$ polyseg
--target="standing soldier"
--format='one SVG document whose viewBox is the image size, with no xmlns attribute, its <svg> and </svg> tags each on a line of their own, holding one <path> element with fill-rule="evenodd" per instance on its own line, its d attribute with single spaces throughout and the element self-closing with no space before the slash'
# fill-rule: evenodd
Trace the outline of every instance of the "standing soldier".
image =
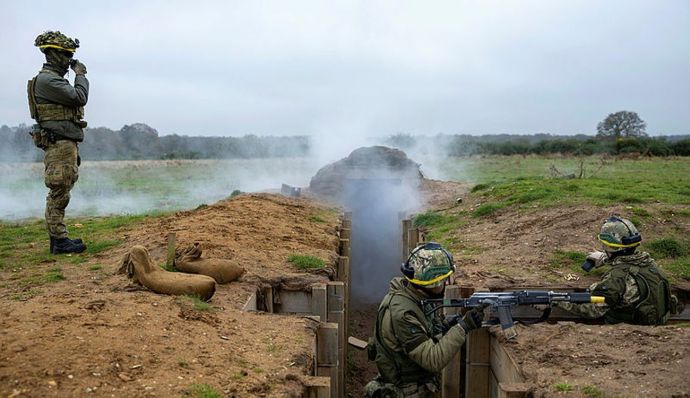
<svg viewBox="0 0 690 398">
<path fill-rule="evenodd" d="M 57 31 L 49 31 L 38 36 L 34 43 L 45 55 L 46 61 L 37 76 L 28 82 L 28 97 L 31 116 L 36 122 L 31 134 L 36 145 L 45 151 L 44 162 L 44 181 L 49 190 L 46 202 L 45 218 L 50 239 L 50 251 L 54 254 L 83 252 L 86 248 L 81 239 L 70 240 L 64 221 L 65 210 L 70 200 L 70 192 L 78 178 L 78 168 L 80 161 L 78 150 L 78 143 L 83 141 L 84 135 L 83 129 L 88 124 L 83 119 L 84 111 L 83 106 L 87 103 L 89 83 L 85 76 L 86 66 L 72 57 L 79 46 L 79 39 L 72 39 Z M 70 67 L 76 75 L 73 87 L 64 77 Z"/>
</svg>

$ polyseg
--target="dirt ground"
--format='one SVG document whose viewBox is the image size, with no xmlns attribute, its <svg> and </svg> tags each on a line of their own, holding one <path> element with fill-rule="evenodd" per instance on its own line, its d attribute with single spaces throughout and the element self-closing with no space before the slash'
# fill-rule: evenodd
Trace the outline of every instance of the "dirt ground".
<svg viewBox="0 0 690 398">
<path fill-rule="evenodd" d="M 533 385 L 534 397 L 574 396 L 585 397 L 597 396 L 638 397 L 690 397 L 690 382 L 687 377 L 690 364 L 690 328 L 671 325 L 655 327 L 632 325 L 585 325 L 568 322 L 560 322 L 556 324 L 540 324 L 518 327 L 519 334 L 516 340 L 504 343 L 521 368 L 524 375 Z M 563 390 L 573 390 L 561 392 L 556 389 L 555 385 L 561 385 Z M 606 395 L 595 395 L 596 391 Z"/>
<path fill-rule="evenodd" d="M 240 312 L 248 297 L 261 286 L 293 288 L 328 279 L 329 270 L 313 274 L 299 271 L 285 260 L 292 253 L 315 255 L 333 266 L 337 257 L 339 210 L 304 199 L 291 199 L 269 194 L 252 194 L 163 218 L 152 219 L 118 236 L 126 243 L 95 256 L 85 264 L 63 267 L 66 280 L 47 286 L 42 294 L 24 301 L 13 300 L 19 287 L 7 287 L 0 291 L 0 396 L 133 396 L 184 396 L 194 385 L 208 384 L 227 396 L 299 396 L 303 388 L 302 381 L 312 365 L 312 321 L 302 317 Z M 586 392 L 599 391 L 608 396 L 690 396 L 689 366 L 690 328 L 680 324 L 660 327 L 591 325 L 562 322 L 519 327 L 519 338 L 505 345 L 520 365 L 536 396 L 586 396 Z M 610 213 L 631 214 L 626 205 L 606 208 L 582 205 L 544 209 L 502 210 L 493 215 L 472 220 L 455 232 L 459 247 L 453 254 L 459 267 L 456 283 L 462 286 L 514 288 L 540 286 L 584 288 L 597 279 L 593 276 L 573 277 L 568 270 L 551 266 L 550 259 L 554 250 L 587 251 L 596 248 L 593 231 Z M 167 233 L 176 232 L 178 247 L 201 242 L 205 257 L 229 258 L 248 269 L 240 281 L 220 286 L 212 300 L 213 311 L 195 311 L 190 301 L 133 288 L 123 275 L 114 275 L 124 252 L 134 244 L 144 244 L 158 263 L 164 262 Z M 421 188 L 430 208 L 441 209 L 447 214 L 465 214 L 480 204 L 467 195 L 470 185 L 425 180 Z M 690 235 L 689 220 L 664 217 L 661 204 L 649 205 L 652 215 L 641 227 L 643 235 L 653 237 L 671 231 L 684 236 Z M 362 351 L 351 350 L 349 375 L 352 397 L 376 372 Z M 350 333 L 360 338 L 367 338 L 373 326 L 374 307 L 351 313 Z M 100 273 L 85 272 L 92 263 L 106 264 Z M 676 286 L 687 293 L 688 281 L 679 281 Z M 555 385 L 569 386 L 573 391 L 557 392 Z M 0 273 L 0 281 L 9 281 L 9 273 Z"/>
<path fill-rule="evenodd" d="M 533 385 L 533 394 L 538 397 L 563 396 L 681 397 L 690 395 L 690 329 L 687 324 L 659 326 L 609 325 L 594 325 L 560 322 L 553 324 L 545 323 L 520 327 L 518 340 L 505 343 L 508 350 L 520 365 L 528 382 Z M 573 275 L 571 269 L 554 267 L 550 262 L 554 250 L 586 252 L 599 248 L 595 238 L 596 230 L 603 220 L 613 213 L 632 217 L 631 207 L 624 205 L 604 208 L 586 205 L 574 206 L 523 210 L 503 210 L 491 216 L 475 219 L 455 232 L 460 249 L 453 253 L 459 269 L 455 283 L 480 289 L 495 288 L 523 288 L 536 287 L 585 288 L 600 277 Z M 690 223 L 688 218 L 666 216 L 669 205 L 653 204 L 644 206 L 652 215 L 639 226 L 644 236 L 651 240 L 669 233 L 690 236 Z M 434 189 L 432 208 L 443 209 L 448 215 L 471 211 L 481 203 L 467 196 L 460 204 L 456 201 L 459 190 L 446 185 L 447 190 Z M 673 282 L 676 293 L 687 299 L 690 284 L 686 279 Z M 558 391 L 556 384 L 566 390 L 570 387 L 572 391 Z"/>
<path fill-rule="evenodd" d="M 240 312 L 247 299 L 259 286 L 280 285 L 296 288 L 315 281 L 328 279 L 327 275 L 303 273 L 286 261 L 289 254 L 297 253 L 316 256 L 325 260 L 330 270 L 337 258 L 339 211 L 309 201 L 265 195 L 244 195 L 203 208 L 149 221 L 119 236 L 126 243 L 83 264 L 63 268 L 66 280 L 46 287 L 43 294 L 24 301 L 15 301 L 13 287 L 0 292 L 0 397 L 83 396 L 124 397 L 185 395 L 196 385 L 206 384 L 228 396 L 300 396 L 303 389 L 302 380 L 312 367 L 313 321 L 302 317 Z M 164 263 L 166 238 L 168 232 L 176 232 L 179 247 L 199 241 L 204 249 L 203 256 L 232 259 L 247 269 L 240 281 L 218 286 L 210 311 L 196 311 L 191 300 L 155 294 L 132 286 L 125 276 L 115 274 L 123 253 L 135 243 L 146 246 L 157 263 Z M 95 262 L 106 265 L 97 276 L 85 270 Z M 12 277 L 7 273 L 0 276 L 4 281 Z"/>
</svg>

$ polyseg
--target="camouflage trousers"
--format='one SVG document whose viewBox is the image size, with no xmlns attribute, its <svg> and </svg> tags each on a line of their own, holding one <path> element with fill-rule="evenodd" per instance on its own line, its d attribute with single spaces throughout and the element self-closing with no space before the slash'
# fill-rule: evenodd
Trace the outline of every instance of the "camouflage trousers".
<svg viewBox="0 0 690 398">
<path fill-rule="evenodd" d="M 58 239 L 67 237 L 67 229 L 64 223 L 65 210 L 69 203 L 71 190 L 78 179 L 78 167 L 77 163 L 78 153 L 78 148 L 76 142 L 69 140 L 59 140 L 54 143 L 50 143 L 45 150 L 44 163 L 44 181 L 49 190 L 46 200 L 46 207 L 45 216 L 47 228 L 50 236 Z"/>
<path fill-rule="evenodd" d="M 603 317 L 608 311 L 609 307 L 605 304 L 583 303 L 582 304 L 565 302 L 556 302 L 554 305 L 573 314 L 583 318 L 590 319 L 595 319 Z"/>
</svg>

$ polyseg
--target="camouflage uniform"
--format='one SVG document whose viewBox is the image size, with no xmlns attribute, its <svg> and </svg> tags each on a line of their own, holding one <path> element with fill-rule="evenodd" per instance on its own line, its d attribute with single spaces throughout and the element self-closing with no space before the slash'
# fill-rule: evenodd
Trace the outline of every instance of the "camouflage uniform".
<svg viewBox="0 0 690 398">
<path fill-rule="evenodd" d="M 605 297 L 606 304 L 578 304 L 559 302 L 557 306 L 580 316 L 592 319 L 604 317 L 607 323 L 613 323 L 624 322 L 640 324 L 664 324 L 674 306 L 675 297 L 670 294 L 666 278 L 661 275 L 655 262 L 647 252 L 629 254 L 617 256 L 610 263 L 612 268 L 603 276 L 602 280 L 591 285 L 590 290 L 593 295 Z M 640 283 L 644 284 L 645 300 L 640 295 Z M 641 305 L 646 303 L 649 308 L 659 307 L 659 310 L 644 309 Z M 650 310 L 654 314 L 646 314 Z M 654 289 L 659 284 L 659 289 Z"/>
<path fill-rule="evenodd" d="M 405 397 L 430 397 L 439 389 L 438 375 L 460 349 L 465 340 L 465 332 L 461 327 L 455 326 L 448 328 L 444 324 L 440 311 L 426 317 L 419 301 L 427 298 L 424 292 L 411 286 L 410 282 L 399 276 L 391 281 L 389 291 L 379 307 L 374 339 L 375 347 L 375 361 L 380 374 L 378 379 L 368 384 L 366 388 L 369 392 L 368 397 L 378 396 Z M 373 390 L 380 387 L 375 384 L 383 385 L 394 395 L 372 395 Z"/>
<path fill-rule="evenodd" d="M 37 121 L 32 134 L 43 137 L 40 147 L 45 150 L 44 165 L 44 182 L 49 191 L 46 201 L 46 210 L 45 215 L 48 231 L 51 238 L 61 239 L 67 237 L 67 230 L 64 221 L 65 210 L 70 200 L 70 192 L 78 178 L 79 157 L 77 143 L 83 141 L 84 136 L 83 129 L 87 125 L 83 118 L 83 107 L 88 101 L 89 83 L 84 74 L 77 73 L 73 87 L 65 77 L 71 58 L 64 54 L 75 51 L 79 41 L 70 39 L 58 32 L 46 32 L 36 39 L 35 45 L 45 52 L 47 61 L 37 76 L 29 82 L 28 91 L 31 116 Z M 46 48 L 58 49 L 62 51 L 45 51 Z"/>
</svg>

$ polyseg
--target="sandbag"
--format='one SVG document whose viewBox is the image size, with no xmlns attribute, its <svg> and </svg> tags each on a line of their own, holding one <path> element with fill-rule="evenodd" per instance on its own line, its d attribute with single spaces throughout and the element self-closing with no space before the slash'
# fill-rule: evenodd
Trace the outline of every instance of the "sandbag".
<svg viewBox="0 0 690 398">
<path fill-rule="evenodd" d="M 131 248 L 129 252 L 125 255 L 118 273 L 124 273 L 136 283 L 138 283 L 157 293 L 173 295 L 191 295 L 196 296 L 206 301 L 210 300 L 215 292 L 215 280 L 210 277 L 202 275 L 194 275 L 167 271 L 153 263 L 146 248 L 137 244 Z"/>
<path fill-rule="evenodd" d="M 227 259 L 217 259 L 201 258 L 202 250 L 198 242 L 193 245 L 183 250 L 177 250 L 174 265 L 175 269 L 181 272 L 205 275 L 211 277 L 219 284 L 227 283 L 238 279 L 246 270 Z"/>
</svg>

